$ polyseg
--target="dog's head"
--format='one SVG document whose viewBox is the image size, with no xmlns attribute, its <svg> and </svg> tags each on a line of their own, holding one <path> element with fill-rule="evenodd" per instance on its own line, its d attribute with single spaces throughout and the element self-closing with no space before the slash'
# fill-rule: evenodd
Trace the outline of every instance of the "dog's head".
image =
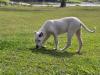
<svg viewBox="0 0 100 75">
<path fill-rule="evenodd" d="M 44 36 L 43 32 L 35 32 L 35 38 L 36 48 L 41 48 L 42 47 L 43 39 L 44 41 Z"/>
</svg>

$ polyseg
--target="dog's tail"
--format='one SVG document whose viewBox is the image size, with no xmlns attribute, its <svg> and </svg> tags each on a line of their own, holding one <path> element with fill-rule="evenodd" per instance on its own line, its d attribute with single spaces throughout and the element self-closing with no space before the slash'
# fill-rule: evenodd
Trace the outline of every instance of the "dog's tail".
<svg viewBox="0 0 100 75">
<path fill-rule="evenodd" d="M 95 32 L 96 28 L 96 27 L 92 30 L 89 29 L 85 24 L 81 22 L 81 26 L 87 31 L 93 33 Z"/>
</svg>

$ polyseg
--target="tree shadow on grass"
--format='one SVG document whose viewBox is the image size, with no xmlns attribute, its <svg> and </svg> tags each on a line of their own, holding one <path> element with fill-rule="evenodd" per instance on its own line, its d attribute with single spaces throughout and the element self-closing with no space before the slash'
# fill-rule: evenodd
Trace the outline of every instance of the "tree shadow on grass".
<svg viewBox="0 0 100 75">
<path fill-rule="evenodd" d="M 30 50 L 34 53 L 40 53 L 45 54 L 56 57 L 68 57 L 69 58 L 78 53 L 69 52 L 65 51 L 54 50 L 43 48 L 39 49 L 33 48 L 28 49 Z"/>
</svg>

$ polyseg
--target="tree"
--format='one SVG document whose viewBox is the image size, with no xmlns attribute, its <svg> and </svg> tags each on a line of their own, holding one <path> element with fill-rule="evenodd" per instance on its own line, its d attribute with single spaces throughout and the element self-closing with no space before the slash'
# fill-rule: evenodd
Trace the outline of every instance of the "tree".
<svg viewBox="0 0 100 75">
<path fill-rule="evenodd" d="M 11 0 L 0 0 L 0 7 L 3 3 L 3 5 L 7 5 L 7 3 Z"/>
<path fill-rule="evenodd" d="M 60 0 L 61 2 L 60 7 L 66 7 L 66 0 Z"/>
</svg>

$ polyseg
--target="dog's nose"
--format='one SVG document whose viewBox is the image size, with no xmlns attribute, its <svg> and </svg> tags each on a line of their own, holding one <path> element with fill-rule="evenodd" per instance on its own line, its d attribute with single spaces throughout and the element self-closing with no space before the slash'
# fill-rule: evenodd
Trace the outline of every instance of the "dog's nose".
<svg viewBox="0 0 100 75">
<path fill-rule="evenodd" d="M 36 48 L 39 48 L 38 44 L 37 46 L 36 44 Z"/>
</svg>

